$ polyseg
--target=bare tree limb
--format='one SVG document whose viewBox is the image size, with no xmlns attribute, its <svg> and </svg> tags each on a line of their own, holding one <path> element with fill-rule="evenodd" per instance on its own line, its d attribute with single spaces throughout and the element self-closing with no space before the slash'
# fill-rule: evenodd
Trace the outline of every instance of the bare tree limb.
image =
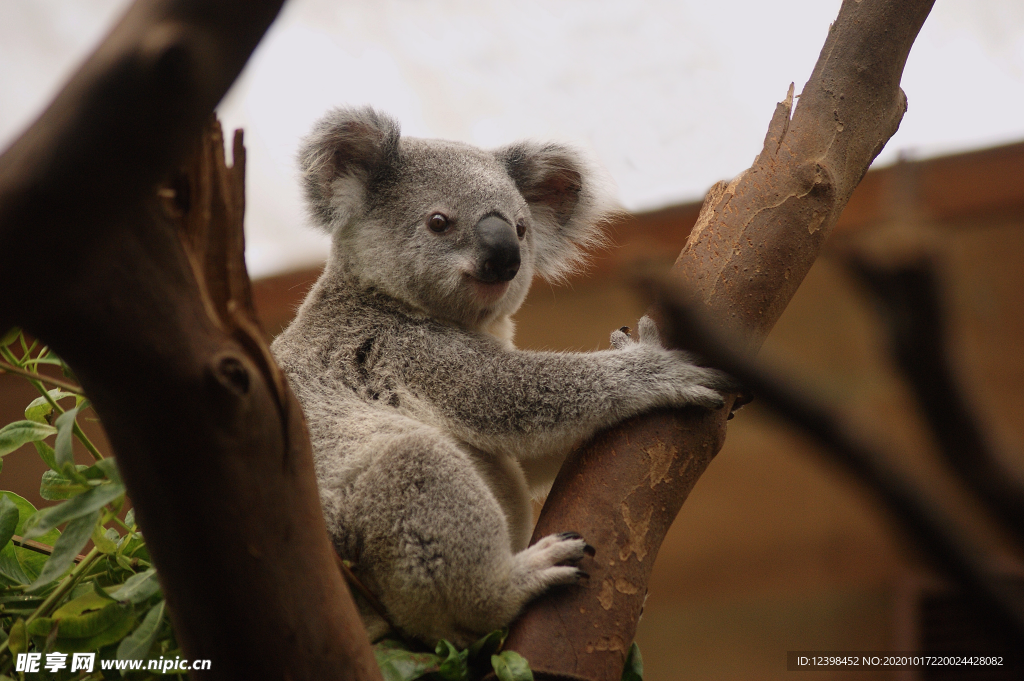
<svg viewBox="0 0 1024 681">
<path fill-rule="evenodd" d="M 157 184 L 193 150 L 205 122 L 280 8 L 281 0 L 138 0 L 32 127 L 0 159 L 0 235 L 5 245 L 27 244 L 0 250 L 0 283 L 9 294 L 0 301 L 0 323 L 20 325 L 44 340 L 72 365 L 102 418 L 160 574 L 182 648 L 188 657 L 213 660 L 205 679 L 380 679 L 366 636 L 336 565 L 322 517 L 303 417 L 255 331 L 241 251 L 242 185 L 241 144 L 236 140 L 236 169 L 226 169 L 218 131 L 208 136 L 186 172 L 158 199 Z M 42 244 L 50 247 L 45 259 L 37 254 Z"/>
<path fill-rule="evenodd" d="M 674 270 L 721 326 L 741 335 L 748 350 L 755 350 L 781 314 L 816 257 L 823 242 L 868 166 L 897 128 L 907 104 L 898 84 L 911 46 L 934 0 L 845 0 L 791 119 L 792 93 L 776 108 L 762 151 L 752 167 L 734 181 L 713 189 Z M 598 551 L 583 567 L 591 574 L 590 583 L 538 601 L 514 625 L 507 644 L 528 658 L 539 679 L 617 680 L 635 629 L 652 564 L 669 525 L 696 480 L 723 444 L 725 423 L 734 400 L 716 413 L 690 412 L 659 413 L 632 420 L 603 435 L 570 457 L 555 483 L 535 530 L 534 539 L 556 531 L 580 531 Z"/>
<path fill-rule="evenodd" d="M 977 598 L 979 608 L 1003 629 L 1013 632 L 1019 640 L 1024 641 L 1024 603 L 1006 581 L 995 576 L 981 549 L 967 536 L 962 533 L 942 509 L 921 492 L 913 482 L 889 464 L 889 459 L 852 430 L 838 413 L 819 399 L 813 399 L 775 373 L 747 358 L 711 327 L 697 307 L 668 282 L 654 283 L 664 312 L 665 332 L 674 342 L 691 348 L 716 366 L 730 373 L 758 396 L 758 400 L 817 441 L 828 461 L 838 465 L 875 495 L 910 542 L 917 547 L 937 570 Z"/>
<path fill-rule="evenodd" d="M 935 266 L 928 258 L 895 265 L 875 264 L 860 256 L 851 256 L 848 261 L 852 269 L 867 287 L 881 310 L 894 357 L 914 391 L 946 462 L 1005 527 L 1013 533 L 1020 548 L 1024 548 L 1024 490 L 994 455 L 960 387 L 951 364 Z"/>
</svg>

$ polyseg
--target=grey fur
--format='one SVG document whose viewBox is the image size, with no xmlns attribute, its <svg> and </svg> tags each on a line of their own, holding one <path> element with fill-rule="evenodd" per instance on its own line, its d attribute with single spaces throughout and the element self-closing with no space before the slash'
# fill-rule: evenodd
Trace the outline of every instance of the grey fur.
<svg viewBox="0 0 1024 681">
<path fill-rule="evenodd" d="M 580 264 L 584 250 L 601 240 L 600 224 L 612 205 L 579 154 L 566 146 L 522 143 L 491 152 L 455 142 L 402 138 L 394 120 L 368 109 L 335 109 L 317 124 L 300 153 L 312 218 L 334 236 L 328 265 L 291 324 L 271 346 L 302 404 L 311 435 L 323 507 L 334 545 L 378 596 L 401 633 L 432 642 L 444 637 L 461 645 L 510 622 L 527 602 L 553 585 L 577 582 L 585 541 L 573 535 L 548 536 L 530 548 L 531 492 L 545 491 L 567 451 L 602 428 L 660 405 L 719 407 L 726 379 L 716 371 L 695 366 L 685 354 L 661 348 L 653 322 L 642 318 L 637 341 L 615 332 L 610 350 L 591 353 L 526 352 L 512 347 L 510 315 L 521 305 L 534 274 L 557 280 Z M 486 256 L 474 226 L 490 215 L 526 231 L 517 237 L 521 264 L 510 282 L 485 285 L 475 278 Z M 388 625 L 366 608 L 362 610 L 372 637 L 383 634 Z M 449 222 L 430 223 L 434 214 L 445 214 Z M 430 225 L 449 225 L 441 234 Z"/>
</svg>

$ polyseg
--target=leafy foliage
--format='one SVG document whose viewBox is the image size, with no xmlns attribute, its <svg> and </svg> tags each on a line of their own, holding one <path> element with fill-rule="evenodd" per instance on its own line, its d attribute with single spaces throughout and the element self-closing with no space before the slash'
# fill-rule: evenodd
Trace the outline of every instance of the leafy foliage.
<svg viewBox="0 0 1024 681">
<path fill-rule="evenodd" d="M 480 639 L 467 649 L 461 651 L 446 640 L 439 641 L 433 652 L 421 648 L 418 643 L 386 638 L 374 645 L 374 652 L 385 681 L 414 681 L 420 679 L 427 681 L 477 681 L 493 670 L 499 681 L 533 681 L 533 675 L 525 659 L 515 652 L 501 650 L 508 630 L 497 630 Z"/>
<path fill-rule="evenodd" d="M 0 679 L 9 678 L 17 652 L 98 652 L 98 659 L 139 659 L 181 656 L 170 622 L 155 571 L 131 510 L 121 518 L 126 492 L 113 459 L 103 457 L 76 422 L 90 405 L 86 397 L 61 380 L 61 388 L 46 389 L 45 384 L 53 380 L 37 372 L 41 365 L 59 366 L 65 377 L 74 378 L 70 369 L 46 347 L 39 348 L 15 330 L 0 340 L 0 366 L 18 369 L 41 394 L 26 407 L 25 418 L 0 428 L 0 458 L 31 444 L 49 469 L 41 478 L 40 497 L 58 504 L 40 509 L 13 492 L 0 491 Z M 158 678 L 153 672 L 101 671 L 97 662 L 92 673 L 62 671 L 40 673 L 37 678 L 68 679 Z M 91 466 L 76 465 L 71 450 L 76 438 L 96 460 Z M 91 540 L 92 549 L 80 555 Z"/>
<path fill-rule="evenodd" d="M 461 652 L 445 639 L 439 642 L 433 652 L 421 647 L 418 643 L 394 639 L 385 639 L 374 645 L 374 652 L 385 681 L 477 681 L 493 671 L 499 681 L 533 681 L 534 677 L 526 659 L 514 651 L 501 650 L 508 632 L 504 629 L 492 632 Z M 634 642 L 630 649 L 621 677 L 622 681 L 643 681 L 643 666 L 639 647 Z"/>
</svg>

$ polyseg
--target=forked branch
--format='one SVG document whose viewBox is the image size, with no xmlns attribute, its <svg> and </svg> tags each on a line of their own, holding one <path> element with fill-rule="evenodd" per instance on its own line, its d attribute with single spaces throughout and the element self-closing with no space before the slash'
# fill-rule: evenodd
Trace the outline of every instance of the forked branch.
<svg viewBox="0 0 1024 681">
<path fill-rule="evenodd" d="M 792 91 L 776 109 L 761 152 L 752 167 L 733 181 L 713 187 L 674 271 L 721 327 L 742 338 L 749 352 L 757 349 L 790 300 L 868 166 L 896 130 L 907 106 L 899 83 L 909 50 L 934 0 L 845 0 L 792 117 Z M 733 400 L 718 412 L 662 412 L 634 419 L 600 436 L 569 458 L 557 479 L 541 515 L 534 538 L 561 531 L 580 531 L 597 549 L 597 556 L 583 567 L 592 575 L 588 584 L 536 602 L 514 626 L 508 644 L 525 656 L 542 679 L 617 680 L 646 594 L 652 566 L 665 533 L 694 484 L 724 442 L 725 425 Z"/>
</svg>

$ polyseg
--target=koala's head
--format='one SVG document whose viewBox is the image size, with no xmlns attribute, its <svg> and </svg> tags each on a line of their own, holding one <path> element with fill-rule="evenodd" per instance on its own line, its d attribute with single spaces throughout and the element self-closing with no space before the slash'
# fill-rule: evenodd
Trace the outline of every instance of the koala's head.
<svg viewBox="0 0 1024 681">
<path fill-rule="evenodd" d="M 595 173 L 578 152 L 562 145 L 525 142 L 490 151 L 455 142 L 401 137 L 396 121 L 369 108 L 334 110 L 317 123 L 299 153 L 310 214 L 316 223 L 334 236 L 327 275 L 353 278 L 363 287 L 376 288 L 431 316 L 476 329 L 492 329 L 520 306 L 535 274 L 554 281 L 564 277 L 582 264 L 586 250 L 602 240 L 601 225 L 612 207 L 608 194 L 600 189 Z"/>
</svg>

